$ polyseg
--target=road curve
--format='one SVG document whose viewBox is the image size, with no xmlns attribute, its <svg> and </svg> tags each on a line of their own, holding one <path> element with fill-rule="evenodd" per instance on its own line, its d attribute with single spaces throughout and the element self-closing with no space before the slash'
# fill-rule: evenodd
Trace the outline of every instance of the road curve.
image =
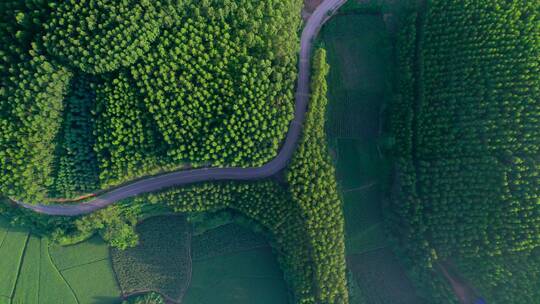
<svg viewBox="0 0 540 304">
<path fill-rule="evenodd" d="M 231 180 L 256 180 L 272 176 L 286 167 L 294 152 L 300 138 L 310 96 L 310 74 L 311 66 L 310 61 L 314 39 L 326 21 L 331 18 L 332 14 L 348 0 L 324 0 L 309 18 L 302 32 L 300 49 L 297 87 L 295 97 L 295 107 L 294 118 L 290 125 L 286 138 L 277 156 L 263 166 L 250 168 L 207 168 L 179 171 L 144 179 L 110 191 L 88 202 L 76 204 L 52 205 L 33 205 L 15 201 L 19 205 L 39 213 L 60 216 L 74 216 L 91 213 L 121 200 L 142 194 L 172 187 L 206 181 Z"/>
</svg>

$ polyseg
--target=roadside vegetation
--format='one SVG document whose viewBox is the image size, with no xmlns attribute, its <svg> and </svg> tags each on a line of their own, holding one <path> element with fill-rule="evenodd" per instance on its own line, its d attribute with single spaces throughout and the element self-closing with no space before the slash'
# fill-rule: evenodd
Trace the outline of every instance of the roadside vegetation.
<svg viewBox="0 0 540 304">
<path fill-rule="evenodd" d="M 4 173 L 0 179 L 1 193 L 31 203 L 43 202 L 50 197 L 71 198 L 122 183 L 142 176 L 185 167 L 216 166 L 259 166 L 273 158 L 286 134 L 293 111 L 301 0 L 271 1 L 236 0 L 232 1 L 124 1 L 120 3 L 109 0 L 60 1 L 3 1 L 0 5 L 3 23 L 0 27 L 2 69 L 0 73 L 2 85 L 0 111 L 0 168 Z"/>
</svg>

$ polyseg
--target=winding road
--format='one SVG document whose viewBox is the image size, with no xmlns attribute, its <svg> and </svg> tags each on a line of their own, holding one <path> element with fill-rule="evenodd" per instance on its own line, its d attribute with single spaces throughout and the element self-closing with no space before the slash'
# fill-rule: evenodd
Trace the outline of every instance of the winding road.
<svg viewBox="0 0 540 304">
<path fill-rule="evenodd" d="M 290 125 L 286 138 L 277 156 L 263 166 L 250 168 L 207 168 L 179 171 L 145 179 L 114 189 L 88 202 L 76 204 L 52 205 L 33 205 L 15 201 L 19 205 L 39 213 L 60 216 L 74 216 L 91 213 L 121 200 L 142 194 L 172 187 L 206 181 L 229 180 L 256 180 L 272 176 L 286 167 L 294 152 L 300 138 L 310 96 L 310 83 L 311 57 L 313 41 L 326 21 L 331 18 L 334 12 L 342 6 L 347 0 L 324 0 L 309 18 L 302 32 L 300 49 L 297 87 L 295 97 L 295 109 L 294 118 Z"/>
</svg>

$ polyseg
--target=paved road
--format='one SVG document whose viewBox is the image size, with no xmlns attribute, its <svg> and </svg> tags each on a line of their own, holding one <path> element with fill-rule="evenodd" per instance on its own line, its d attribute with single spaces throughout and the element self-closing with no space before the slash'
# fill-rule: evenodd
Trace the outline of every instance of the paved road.
<svg viewBox="0 0 540 304">
<path fill-rule="evenodd" d="M 260 167 L 248 168 L 208 168 L 180 171 L 144 179 L 110 191 L 86 203 L 57 205 L 31 205 L 20 202 L 16 202 L 24 207 L 40 213 L 51 215 L 73 216 L 90 213 L 105 207 L 118 201 L 145 193 L 152 192 L 170 187 L 183 185 L 206 181 L 229 180 L 256 180 L 272 176 L 286 167 L 294 152 L 301 134 L 309 100 L 312 43 L 324 23 L 331 17 L 332 13 L 344 4 L 347 0 L 324 0 L 307 21 L 301 36 L 297 90 L 295 97 L 295 116 L 291 124 L 282 148 L 274 159 Z"/>
</svg>

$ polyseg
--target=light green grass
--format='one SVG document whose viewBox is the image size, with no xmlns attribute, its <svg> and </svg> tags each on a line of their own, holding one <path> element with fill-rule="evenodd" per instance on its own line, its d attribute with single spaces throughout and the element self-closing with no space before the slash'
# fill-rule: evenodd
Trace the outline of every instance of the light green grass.
<svg viewBox="0 0 540 304">
<path fill-rule="evenodd" d="M 215 257 L 193 263 L 193 272 L 190 287 L 182 303 L 187 304 L 278 304 L 287 303 L 287 290 L 281 271 L 274 255 L 268 247 Z"/>
<path fill-rule="evenodd" d="M 84 242 L 75 245 L 65 246 L 59 246 L 55 245 L 50 247 L 50 250 L 53 261 L 60 271 L 84 264 L 86 264 L 102 260 L 109 259 L 109 249 L 106 243 L 97 235 Z"/>
<path fill-rule="evenodd" d="M 41 239 L 35 236 L 30 236 L 26 249 L 20 273 L 18 278 L 12 303 L 16 304 L 37 303 L 61 303 L 68 304 L 77 303 L 76 299 L 69 287 L 51 261 L 48 250 L 48 241 L 45 239 Z"/>
<path fill-rule="evenodd" d="M 4 221 L 0 229 L 5 231 L 3 232 L 4 236 L 0 248 L 0 256 L 2 257 L 0 260 L 0 295 L 4 298 L 6 297 L 11 298 L 13 294 L 15 287 L 24 252 L 28 237 L 28 232 L 22 229 L 8 228 Z"/>
<path fill-rule="evenodd" d="M 103 260 L 68 269 L 63 271 L 62 274 L 77 296 L 78 299 L 81 304 L 109 304 L 120 303 L 120 291 L 115 280 L 110 260 Z"/>
<path fill-rule="evenodd" d="M 49 242 L 45 239 L 41 239 L 40 270 L 40 274 L 39 303 L 61 303 L 65 304 L 72 303 L 77 303 L 76 296 L 69 285 L 64 279 L 54 264 L 51 258 L 49 248 Z"/>
<path fill-rule="evenodd" d="M 41 243 L 40 239 L 34 236 L 30 236 L 25 251 L 19 276 L 17 280 L 15 291 L 13 298 L 13 303 L 19 304 L 30 303 L 39 303 L 40 265 L 40 249 Z"/>
<path fill-rule="evenodd" d="M 337 178 L 342 193 L 346 226 L 346 245 L 348 254 L 360 253 L 382 247 L 387 245 L 383 227 L 382 206 L 385 188 L 389 178 L 390 171 L 389 160 L 385 158 L 377 143 L 382 133 L 381 114 L 387 101 L 391 98 L 392 53 L 390 40 L 381 15 L 345 14 L 336 16 L 322 30 L 322 42 L 328 53 L 328 60 L 330 65 L 328 99 L 327 130 L 329 145 L 335 160 Z"/>
<path fill-rule="evenodd" d="M 380 124 L 379 117 L 381 107 L 391 96 L 391 45 L 385 30 L 385 26 L 381 16 L 373 15 L 341 15 L 332 19 L 322 30 L 322 40 L 327 51 L 330 70 L 328 77 L 329 87 L 329 98 L 327 131 L 330 138 L 340 137 L 357 138 L 368 140 L 377 136 Z"/>
<path fill-rule="evenodd" d="M 9 228 L 6 222 L 0 218 L 0 253 L 2 257 L 0 261 L 0 304 L 53 304 L 119 303 L 120 294 L 110 262 L 106 260 L 93 264 L 86 264 L 94 260 L 108 258 L 108 248 L 105 243 L 96 241 L 67 247 L 50 246 L 49 241 L 30 234 L 24 229 Z M 64 266 L 72 267 L 65 270 L 69 278 L 65 279 L 54 263 L 51 254 L 55 254 L 56 260 L 61 259 Z M 75 287 L 74 292 L 71 288 L 71 283 Z"/>
<path fill-rule="evenodd" d="M 59 269 L 61 274 L 71 288 L 81 304 L 102 303 L 119 303 L 119 298 L 121 293 L 115 277 L 110 259 L 109 249 L 106 243 L 99 236 L 95 236 L 86 241 L 75 245 L 65 246 L 54 245 L 49 248 L 52 263 Z"/>
</svg>

